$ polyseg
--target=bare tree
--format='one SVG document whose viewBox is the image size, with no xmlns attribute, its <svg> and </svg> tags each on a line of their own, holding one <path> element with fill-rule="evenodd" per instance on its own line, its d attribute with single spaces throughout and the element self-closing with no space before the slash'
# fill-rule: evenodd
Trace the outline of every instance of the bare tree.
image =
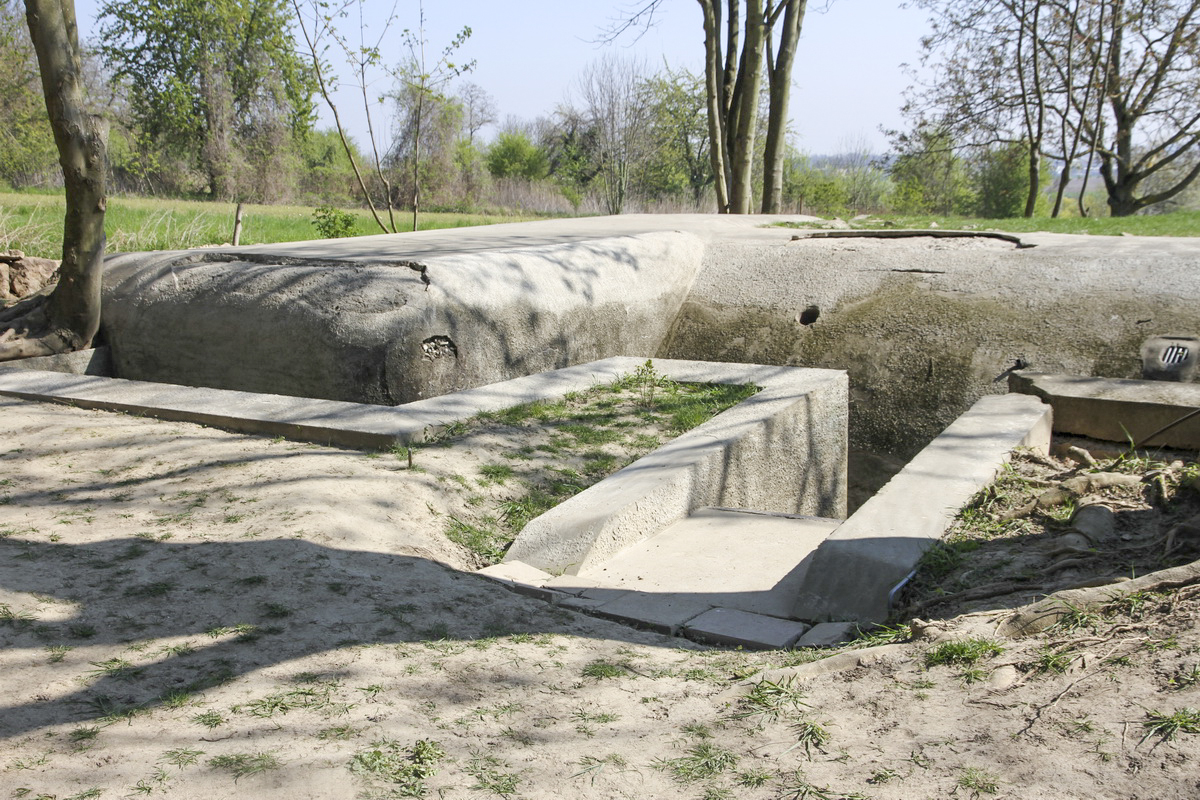
<svg viewBox="0 0 1200 800">
<path fill-rule="evenodd" d="M 611 214 L 621 214 L 627 198 L 631 174 L 646 149 L 645 135 L 649 120 L 649 104 L 641 87 L 644 81 L 642 64 L 635 60 L 607 55 L 585 68 L 579 82 L 579 88 L 585 107 L 584 111 L 597 135 L 596 152 L 603 184 L 606 210 Z"/>
<path fill-rule="evenodd" d="M 918 0 L 919 5 L 933 11 L 935 30 L 925 43 L 939 70 L 937 80 L 919 94 L 914 107 L 952 125 L 957 136 L 984 146 L 1002 142 L 1024 142 L 1029 152 L 1029 191 L 1025 212 L 1031 215 L 1038 188 L 1040 159 L 1047 155 L 1065 163 L 1055 208 L 1059 210 L 1071 164 L 1083 155 L 1099 160 L 1111 215 L 1124 216 L 1175 197 L 1200 176 L 1200 167 L 1176 173 L 1178 179 L 1144 193 L 1141 188 L 1148 179 L 1185 161 L 1200 148 L 1200 100 L 1195 89 L 1200 79 L 1200 0 L 945 0 Z"/>
<path fill-rule="evenodd" d="M 0 361 L 65 352 L 89 347 L 99 327 L 105 237 L 103 227 L 106 202 L 106 164 L 105 127 L 99 118 L 87 112 L 83 91 L 83 55 L 80 47 L 73 0 L 26 0 L 26 15 L 39 66 L 46 105 L 63 171 L 66 196 L 62 261 L 57 285 L 49 296 L 36 296 L 20 303 L 0 315 Z"/>
<path fill-rule="evenodd" d="M 333 114 L 336 128 L 345 153 L 350 163 L 363 198 L 370 210 L 374 219 L 384 233 L 393 233 L 397 231 L 393 210 L 391 185 L 383 172 L 372 119 L 372 105 L 368 90 L 368 70 L 380 62 L 380 47 L 394 19 L 390 15 L 372 45 L 366 42 L 366 28 L 361 15 L 361 0 L 347 0 L 333 9 L 322 0 L 291 0 L 312 65 L 320 94 Z M 386 204 L 387 220 L 386 224 L 376 205 L 368 178 L 359 164 L 343 123 L 334 96 L 336 88 L 328 79 L 331 68 L 324 60 L 331 39 L 337 45 L 354 70 L 357 86 L 361 93 L 376 168 L 375 173 L 381 189 L 382 202 Z M 360 44 L 354 48 L 338 32 L 334 23 L 335 19 L 347 16 L 351 7 L 356 7 L 359 13 Z"/>
<path fill-rule="evenodd" d="M 457 64 L 451 60 L 455 52 L 467 41 L 472 32 L 470 27 L 464 27 L 442 51 L 438 58 L 431 63 L 427 59 L 423 3 L 418 3 L 419 23 L 417 30 L 406 30 L 404 36 L 410 55 L 408 60 L 397 73 L 397 77 L 403 88 L 415 97 L 412 122 L 412 180 L 411 195 L 413 231 L 417 231 L 420 202 L 420 173 L 422 138 L 426 122 L 425 113 L 426 107 L 443 99 L 442 89 L 450 80 L 474 68 L 475 61 Z"/>
<path fill-rule="evenodd" d="M 474 144 L 474 137 L 480 129 L 497 121 L 497 109 L 494 97 L 480 86 L 472 82 L 466 82 L 461 86 L 456 94 L 457 99 L 463 110 L 463 126 L 467 134 L 469 144 Z"/>
</svg>

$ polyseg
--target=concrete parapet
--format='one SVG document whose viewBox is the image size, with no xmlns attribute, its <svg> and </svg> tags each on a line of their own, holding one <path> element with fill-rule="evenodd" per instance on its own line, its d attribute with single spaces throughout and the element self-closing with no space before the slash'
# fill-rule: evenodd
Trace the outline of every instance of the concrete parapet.
<svg viewBox="0 0 1200 800">
<path fill-rule="evenodd" d="M 923 553 L 944 534 L 961 508 L 994 477 L 1016 447 L 1030 447 L 1046 453 L 1049 445 L 1052 413 L 1049 406 L 1032 397 L 1016 394 L 983 397 L 928 445 L 903 470 L 844 522 L 816 551 L 795 604 L 793 618 L 812 622 L 831 621 L 882 622 L 889 615 L 889 592 L 912 572 Z"/>
<path fill-rule="evenodd" d="M 442 250 L 420 248 L 429 237 L 374 237 L 375 253 L 356 240 L 239 249 L 117 255 L 106 261 L 103 329 L 114 351 L 116 375 L 130 379 L 388 405 L 396 405 L 623 353 L 656 354 L 701 264 L 703 241 L 694 234 L 669 229 L 626 236 L 597 234 L 588 239 L 513 248 L 501 229 L 487 234 L 493 249 L 466 251 L 455 247 L 455 238 L 469 239 L 478 232 L 441 233 Z"/>
<path fill-rule="evenodd" d="M 1011 390 L 1041 398 L 1053 408 L 1054 431 L 1127 444 L 1132 441 L 1139 446 L 1161 446 L 1185 449 L 1200 449 L 1200 414 L 1161 431 L 1200 407 L 1200 384 L 1128 379 L 1102 378 L 1022 372 L 1008 377 Z"/>
<path fill-rule="evenodd" d="M 603 563 L 621 549 L 653 535 L 704 505 L 844 518 L 846 507 L 847 380 L 840 371 L 737 364 L 656 360 L 653 365 L 661 373 L 676 381 L 759 385 L 764 390 L 533 520 L 518 536 L 506 556 L 546 570 L 576 573 Z"/>
</svg>

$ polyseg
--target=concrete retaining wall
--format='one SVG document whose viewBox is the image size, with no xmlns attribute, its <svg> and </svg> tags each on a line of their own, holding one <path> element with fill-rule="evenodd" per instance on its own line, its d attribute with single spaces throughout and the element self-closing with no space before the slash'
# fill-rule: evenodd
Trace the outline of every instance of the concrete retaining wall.
<svg viewBox="0 0 1200 800">
<path fill-rule="evenodd" d="M 1016 447 L 1028 447 L 1045 454 L 1049 447 L 1052 424 L 1052 409 L 1036 398 L 1017 394 L 982 398 L 919 453 L 905 468 L 840 526 L 815 550 L 791 616 L 810 622 L 841 621 L 876 623 L 885 621 L 889 614 L 889 592 L 915 568 L 923 553 L 943 536 L 961 509 L 993 479 Z"/>
<path fill-rule="evenodd" d="M 848 370 L 851 386 L 851 447 L 908 459 L 982 396 L 1006 391 L 1003 373 L 1020 356 L 1039 371 L 1132 378 L 1140 374 L 1139 348 L 1145 337 L 1166 332 L 1192 332 L 1200 328 L 1200 239 L 1021 234 L 1030 249 L 994 239 L 814 239 L 766 244 L 737 241 L 714 242 L 706 252 L 704 268 L 683 305 L 663 357 L 824 367 Z"/>
</svg>

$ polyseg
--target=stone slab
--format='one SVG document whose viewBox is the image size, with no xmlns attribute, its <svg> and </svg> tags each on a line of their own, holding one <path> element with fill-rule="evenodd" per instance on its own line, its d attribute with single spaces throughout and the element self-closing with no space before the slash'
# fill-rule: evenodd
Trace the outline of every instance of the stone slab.
<svg viewBox="0 0 1200 800">
<path fill-rule="evenodd" d="M 815 625 L 794 643 L 795 647 L 834 647 L 857 638 L 858 624 L 850 622 L 824 622 Z"/>
<path fill-rule="evenodd" d="M 813 552 L 840 524 L 839 520 L 789 515 L 776 515 L 724 509 L 703 508 L 647 539 L 620 552 L 616 556 L 578 576 L 604 586 L 654 593 L 689 594 L 704 598 L 710 605 L 763 615 L 788 617 Z M 565 576 L 550 585 L 571 580 Z"/>
<path fill-rule="evenodd" d="M 605 618 L 675 636 L 688 621 L 711 609 L 712 605 L 702 597 L 689 594 L 654 594 L 631 591 L 616 599 L 591 608 L 589 613 Z"/>
<path fill-rule="evenodd" d="M 1053 407 L 1055 432 L 1079 435 L 1128 445 L 1131 437 L 1138 446 L 1161 446 L 1185 449 L 1200 449 L 1200 414 L 1148 440 L 1148 436 L 1200 407 L 1200 384 L 1160 381 L 1091 377 L 1018 371 L 1008 377 L 1011 390 L 1042 398 Z"/>
<path fill-rule="evenodd" d="M 758 649 L 782 649 L 792 646 L 809 628 L 807 624 L 728 608 L 715 608 L 690 620 L 685 626 L 683 632 L 688 637 L 699 641 Z"/>
<path fill-rule="evenodd" d="M 960 509 L 994 477 L 1016 447 L 1029 447 L 1045 453 L 1049 446 L 1052 415 L 1050 406 L 1024 394 L 984 396 L 929 444 L 906 467 L 850 517 L 816 550 L 790 617 L 811 622 L 832 621 L 880 622 L 888 618 L 891 591 L 912 572 L 924 551 L 942 537 Z"/>
<path fill-rule="evenodd" d="M 667 360 L 654 360 L 655 370 L 677 381 L 759 385 L 762 391 L 535 519 L 518 536 L 506 556 L 548 571 L 587 574 L 626 548 L 651 537 L 703 506 L 717 506 L 827 517 L 844 517 L 846 506 L 847 377 L 842 371 Z"/>
</svg>

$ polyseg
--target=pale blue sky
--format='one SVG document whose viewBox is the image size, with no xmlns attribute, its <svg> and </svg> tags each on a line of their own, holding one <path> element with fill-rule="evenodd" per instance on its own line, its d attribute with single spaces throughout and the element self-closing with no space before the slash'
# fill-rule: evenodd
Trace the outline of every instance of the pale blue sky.
<svg viewBox="0 0 1200 800">
<path fill-rule="evenodd" d="M 427 38 L 434 49 L 442 48 L 464 24 L 474 32 L 461 51 L 464 60 L 476 59 L 476 69 L 465 78 L 483 87 L 495 98 L 501 118 L 508 115 L 529 119 L 549 113 L 570 94 L 582 68 L 607 50 L 639 56 L 653 69 L 664 63 L 701 72 L 703 51 L 700 10 L 695 0 L 664 0 L 655 25 L 638 39 L 628 33 L 615 44 L 604 46 L 594 43 L 606 26 L 632 4 L 623 0 L 460 0 L 425 4 Z M 910 82 L 899 65 L 917 60 L 927 18 L 920 10 L 901 8 L 899 0 L 837 0 L 821 14 L 822 0 L 811 0 L 793 76 L 792 125 L 800 149 L 813 154 L 836 153 L 863 139 L 874 152 L 886 151 L 886 140 L 878 128 L 900 126 L 901 93 Z M 395 45 L 385 48 L 385 58 L 397 63 L 405 52 L 399 39 L 400 29 L 417 26 L 417 0 L 398 0 Z M 348 91 L 338 103 L 357 140 L 365 139 L 365 126 Z M 83 37 L 94 36 L 97 0 L 76 0 Z M 369 28 L 376 31 L 392 8 L 394 0 L 365 0 Z M 390 89 L 390 82 L 383 78 L 374 88 L 381 93 Z M 322 124 L 332 121 L 322 105 Z"/>
</svg>

